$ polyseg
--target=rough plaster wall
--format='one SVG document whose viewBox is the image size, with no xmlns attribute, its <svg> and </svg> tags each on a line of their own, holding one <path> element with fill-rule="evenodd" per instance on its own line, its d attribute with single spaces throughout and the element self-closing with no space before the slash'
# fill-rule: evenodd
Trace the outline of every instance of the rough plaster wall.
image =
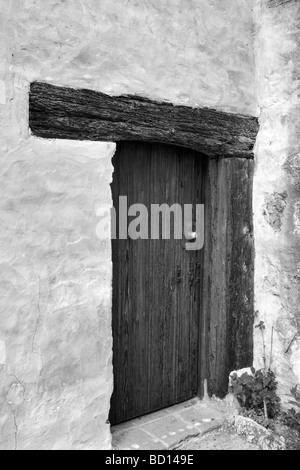
<svg viewBox="0 0 300 470">
<path fill-rule="evenodd" d="M 109 242 L 102 242 L 96 237 L 97 211 L 99 206 L 110 201 L 111 159 L 115 146 L 111 144 L 81 144 L 53 142 L 25 138 L 7 152 L 1 163 L 0 180 L 2 195 L 0 206 L 0 252 L 1 260 L 0 283 L 0 308 L 1 320 L 0 335 L 2 346 L 0 357 L 0 449 L 55 449 L 108 448 L 110 444 L 109 428 L 106 424 L 112 387 L 111 362 L 111 332 L 110 311 L 111 259 Z M 16 126 L 17 121 L 8 121 L 7 133 L 11 125 Z M 23 108 L 21 119 L 27 114 Z"/>
<path fill-rule="evenodd" d="M 8 64 L 13 64 L 13 71 L 31 80 L 50 78 L 57 84 L 95 89 L 111 94 L 135 94 L 188 105 L 203 105 L 256 115 L 254 72 L 253 26 L 251 6 L 253 0 L 64 0 L 1 0 L 2 15 L 9 20 L 3 25 Z"/>
<path fill-rule="evenodd" d="M 300 217 L 300 153 L 299 149 L 300 133 L 300 3 L 291 1 L 262 0 L 256 10 L 258 27 L 257 46 L 258 53 L 257 60 L 259 76 L 259 97 L 261 112 L 261 128 L 258 139 L 256 153 L 256 167 L 254 197 L 255 217 L 256 261 L 256 277 L 255 284 L 256 306 L 258 313 L 257 324 L 261 320 L 266 322 L 265 336 L 266 340 L 268 364 L 270 359 L 272 327 L 274 327 L 274 345 L 272 365 L 276 372 L 280 383 L 280 393 L 285 404 L 291 399 L 290 390 L 297 385 L 300 393 Z M 261 331 L 255 330 L 255 346 L 256 366 L 261 367 L 263 352 Z"/>
<path fill-rule="evenodd" d="M 1 126 L 0 149 L 0 253 L 0 449 L 69 449 L 110 448 L 110 434 L 107 419 L 112 388 L 111 343 L 111 251 L 109 243 L 102 243 L 96 238 L 97 212 L 104 204 L 111 204 L 110 182 L 112 173 L 111 158 L 114 151 L 114 145 L 88 143 L 44 141 L 33 138 L 28 131 L 28 84 L 34 80 L 50 81 L 58 85 L 95 89 L 111 94 L 134 93 L 152 98 L 192 105 L 205 105 L 235 112 L 256 114 L 253 41 L 252 4 L 249 0 L 164 0 L 159 2 L 147 0 L 0 0 L 0 112 Z"/>
</svg>

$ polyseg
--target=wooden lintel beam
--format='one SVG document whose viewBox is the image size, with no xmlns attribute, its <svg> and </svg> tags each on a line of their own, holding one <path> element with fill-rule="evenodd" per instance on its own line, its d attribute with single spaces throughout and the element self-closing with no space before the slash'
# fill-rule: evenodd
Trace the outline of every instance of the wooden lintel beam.
<svg viewBox="0 0 300 470">
<path fill-rule="evenodd" d="M 169 103 L 157 102 L 134 96 L 113 97 L 94 91 L 59 87 L 44 83 L 34 82 L 30 86 L 29 111 L 29 124 L 33 135 L 43 138 L 118 142 L 124 140 L 133 140 L 171 144 L 191 148 L 212 158 L 223 157 L 253 158 L 253 151 L 259 127 L 257 118 L 245 115 L 228 113 L 207 108 L 194 108 L 183 106 L 175 106 Z"/>
</svg>

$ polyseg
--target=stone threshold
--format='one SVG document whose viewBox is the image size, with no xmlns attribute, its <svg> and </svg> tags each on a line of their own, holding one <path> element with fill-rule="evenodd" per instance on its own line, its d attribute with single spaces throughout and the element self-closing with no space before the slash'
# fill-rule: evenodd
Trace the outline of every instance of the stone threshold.
<svg viewBox="0 0 300 470">
<path fill-rule="evenodd" d="M 185 441 L 194 437 L 198 437 L 222 427 L 227 417 L 226 410 L 213 401 L 209 400 L 201 400 L 197 398 L 189 401 L 119 425 L 112 427 L 112 442 L 113 450 L 172 450 L 176 448 Z"/>
</svg>

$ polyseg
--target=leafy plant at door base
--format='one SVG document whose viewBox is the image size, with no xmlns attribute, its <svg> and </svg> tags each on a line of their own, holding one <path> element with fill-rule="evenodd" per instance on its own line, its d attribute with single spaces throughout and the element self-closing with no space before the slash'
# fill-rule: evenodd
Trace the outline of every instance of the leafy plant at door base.
<svg viewBox="0 0 300 470">
<path fill-rule="evenodd" d="M 274 328 L 272 328 L 271 337 L 271 347 L 268 367 L 267 363 L 265 337 L 265 326 L 264 322 L 260 322 L 256 327 L 261 332 L 263 347 L 263 358 L 264 368 L 259 370 L 251 369 L 251 374 L 246 372 L 239 377 L 237 373 L 230 374 L 231 382 L 229 390 L 237 399 L 241 407 L 240 414 L 244 416 L 252 419 L 261 425 L 275 432 L 275 434 L 285 437 L 286 446 L 287 450 L 300 450 L 300 412 L 293 409 L 286 411 L 282 411 L 280 405 L 280 399 L 277 394 L 277 385 L 275 373 L 271 369 L 273 352 Z M 290 391 L 295 400 L 292 404 L 300 408 L 300 395 L 296 388 Z"/>
<path fill-rule="evenodd" d="M 269 420 L 276 418 L 280 410 L 280 399 L 277 395 L 277 384 L 275 375 L 271 370 L 266 371 L 262 369 L 257 371 L 252 367 L 252 375 L 245 373 L 239 377 L 236 373 L 231 376 L 231 384 L 230 391 L 237 399 L 242 409 L 249 411 L 253 410 L 258 416 L 261 416 L 260 424 L 266 425 L 264 426 L 269 428 Z M 248 413 L 249 418 L 251 413 Z"/>
<path fill-rule="evenodd" d="M 236 373 L 231 375 L 231 385 L 230 390 L 238 400 L 242 408 L 247 411 L 249 417 L 249 410 L 253 410 L 258 422 L 266 427 L 270 426 L 270 419 L 274 420 L 277 416 L 280 410 L 280 399 L 277 394 L 277 384 L 275 374 L 271 369 L 273 352 L 274 328 L 272 326 L 271 343 L 271 348 L 269 362 L 269 367 L 267 367 L 266 347 L 265 338 L 265 324 L 262 320 L 255 328 L 260 330 L 262 338 L 263 350 L 263 355 L 264 369 L 256 371 L 254 368 L 251 369 L 252 375 L 246 372 L 240 378 Z"/>
</svg>

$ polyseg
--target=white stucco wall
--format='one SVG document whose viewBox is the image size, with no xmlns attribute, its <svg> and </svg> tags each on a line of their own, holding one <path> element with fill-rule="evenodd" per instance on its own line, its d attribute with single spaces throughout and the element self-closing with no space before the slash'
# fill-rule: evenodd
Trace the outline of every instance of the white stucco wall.
<svg viewBox="0 0 300 470">
<path fill-rule="evenodd" d="M 260 127 L 256 150 L 256 169 L 254 183 L 254 200 L 255 216 L 254 220 L 256 248 L 255 285 L 256 308 L 258 313 L 257 322 L 264 321 L 266 325 L 265 336 L 267 361 L 269 365 L 271 349 L 272 326 L 274 330 L 274 340 L 272 366 L 276 373 L 279 384 L 279 390 L 283 403 L 287 404 L 291 399 L 291 389 L 297 385 L 300 393 L 300 229 L 300 178 L 299 174 L 300 164 L 299 148 L 300 128 L 300 83 L 299 78 L 300 56 L 300 33 L 299 29 L 300 13 L 300 3 L 296 1 L 260 0 L 256 10 L 257 37 L 256 42 L 258 83 L 259 87 Z M 263 366 L 263 352 L 261 331 L 255 329 L 255 365 L 259 367 Z"/>
<path fill-rule="evenodd" d="M 102 242 L 96 238 L 97 214 L 99 207 L 111 202 L 110 184 L 112 176 L 111 158 L 114 151 L 114 144 L 44 141 L 30 136 L 28 128 L 28 91 L 30 82 L 35 80 L 46 81 L 59 85 L 90 88 L 110 94 L 136 94 L 179 104 L 208 106 L 234 112 L 257 114 L 254 62 L 252 2 L 248 0 L 81 0 L 0 0 L 0 185 L 1 189 L 0 220 L 0 449 L 102 449 L 110 447 L 110 430 L 106 423 L 112 389 L 111 294 L 111 250 L 109 242 Z"/>
<path fill-rule="evenodd" d="M 134 93 L 156 99 L 168 100 L 175 103 L 206 106 L 251 114 L 256 114 L 254 73 L 253 26 L 251 15 L 252 0 L 162 0 L 158 2 L 154 0 L 1 0 L 1 12 L 3 20 L 1 48 L 6 58 L 4 68 L 12 66 L 11 72 L 29 81 L 50 79 L 57 84 L 94 89 L 113 95 Z"/>
</svg>

